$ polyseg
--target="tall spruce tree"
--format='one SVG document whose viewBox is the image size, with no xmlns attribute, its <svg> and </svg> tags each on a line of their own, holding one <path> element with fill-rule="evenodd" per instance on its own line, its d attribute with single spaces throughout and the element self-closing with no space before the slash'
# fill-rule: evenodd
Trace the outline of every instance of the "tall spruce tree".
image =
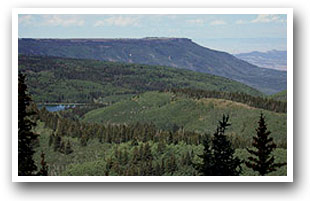
<svg viewBox="0 0 310 201">
<path fill-rule="evenodd" d="M 215 170 L 214 165 L 214 158 L 212 154 L 212 151 L 210 145 L 210 140 L 208 136 L 205 136 L 203 142 L 203 148 L 204 146 L 203 154 L 198 156 L 203 160 L 203 163 L 198 165 L 195 167 L 202 175 L 207 176 L 211 176 L 216 174 L 213 171 Z"/>
<path fill-rule="evenodd" d="M 255 149 L 253 150 L 247 148 L 247 151 L 253 156 L 248 157 L 248 161 L 246 161 L 246 166 L 258 172 L 262 176 L 274 171 L 278 168 L 286 164 L 287 163 L 275 163 L 274 160 L 275 162 L 274 156 L 270 155 L 275 148 L 276 150 L 276 145 L 273 141 L 273 137 L 270 137 L 271 132 L 267 130 L 267 128 L 263 114 L 262 112 L 258 123 L 259 125 L 257 129 L 256 127 L 256 136 L 253 137 L 253 142 L 252 144 Z"/>
<path fill-rule="evenodd" d="M 48 176 L 48 166 L 45 161 L 45 155 L 42 151 L 41 154 L 41 168 L 37 174 L 37 176 Z"/>
<path fill-rule="evenodd" d="M 231 125 L 228 121 L 230 117 L 223 115 L 222 121 L 219 121 L 219 125 L 211 141 L 206 137 L 203 142 L 204 148 L 204 152 L 200 156 L 203 160 L 202 164 L 196 167 L 201 174 L 205 176 L 236 176 L 240 175 L 241 171 L 241 163 L 242 163 L 240 159 L 234 156 L 235 151 L 232 146 L 231 142 L 230 142 L 225 134 L 226 128 Z"/>
<path fill-rule="evenodd" d="M 72 149 L 70 141 L 68 140 L 66 143 L 64 150 L 64 153 L 67 155 L 72 153 L 73 151 L 73 149 Z"/>
<path fill-rule="evenodd" d="M 38 135 L 33 132 L 32 129 L 36 124 L 36 123 L 32 121 L 30 117 L 35 113 L 27 110 L 27 107 L 30 105 L 31 99 L 30 95 L 28 93 L 27 86 L 25 83 L 25 75 L 19 73 L 18 84 L 18 176 L 32 176 L 36 175 L 37 167 L 33 159 L 33 154 L 35 153 L 34 148 L 34 142 L 38 139 Z"/>
</svg>

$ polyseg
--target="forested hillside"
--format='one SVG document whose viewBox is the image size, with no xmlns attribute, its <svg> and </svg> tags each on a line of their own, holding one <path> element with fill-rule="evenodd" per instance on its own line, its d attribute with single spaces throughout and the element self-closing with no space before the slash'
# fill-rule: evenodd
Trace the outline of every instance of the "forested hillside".
<svg viewBox="0 0 310 201">
<path fill-rule="evenodd" d="M 131 64 L 78 59 L 38 56 L 31 56 L 19 55 L 19 72 L 26 74 L 26 81 L 31 97 L 34 101 L 27 108 L 28 112 L 33 115 L 26 118 L 33 122 L 33 132 L 40 135 L 32 144 L 35 150 L 34 159 L 37 167 L 41 167 L 47 175 L 91 175 L 102 176 L 123 175 L 130 176 L 134 175 L 145 176 L 193 176 L 206 175 L 200 168 L 208 164 L 202 155 L 211 155 L 215 160 L 222 157 L 216 157 L 215 152 L 208 148 L 208 140 L 213 142 L 209 145 L 215 147 L 216 140 L 222 138 L 221 147 L 230 153 L 229 157 L 238 162 L 235 175 L 259 175 L 244 164 L 250 155 L 246 149 L 253 148 L 253 138 L 259 117 L 263 112 L 272 137 L 277 146 L 272 154 L 276 162 L 286 163 L 286 102 L 275 100 L 246 85 L 229 79 L 203 73 L 163 66 L 152 66 L 140 64 Z M 56 112 L 48 112 L 45 107 L 39 109 L 35 103 L 84 103 L 71 108 Z M 221 117 L 226 118 L 230 117 L 227 130 L 220 132 Z M 267 175 L 286 175 L 286 166 L 282 166 Z M 232 175 L 229 173 L 219 172 L 220 175 Z M 220 167 L 214 161 L 213 168 Z"/>
<path fill-rule="evenodd" d="M 272 99 L 286 102 L 287 100 L 287 90 L 283 90 L 285 91 L 282 91 L 278 93 L 271 95 L 270 98 L 272 98 Z"/>
<path fill-rule="evenodd" d="M 187 38 L 144 38 L 140 39 L 19 39 L 19 54 L 30 55 L 52 56 L 85 59 L 94 59 L 104 61 L 109 61 L 118 62 L 168 66 L 216 75 L 232 79 L 250 86 L 268 94 L 279 92 L 286 89 L 286 72 L 268 69 L 264 69 L 237 58 L 232 55 L 225 52 L 216 51 L 199 45 Z"/>
<path fill-rule="evenodd" d="M 228 114 L 232 117 L 232 126 L 228 134 L 238 138 L 244 147 L 251 144 L 251 134 L 257 122 L 257 118 L 262 110 L 269 122 L 268 127 L 272 131 L 273 136 L 277 143 L 286 146 L 286 113 L 277 113 L 259 109 L 240 103 L 222 99 L 208 98 L 194 99 L 183 96 L 177 96 L 172 93 L 147 92 L 126 100 L 120 101 L 110 106 L 96 109 L 89 112 L 82 116 L 85 122 L 120 124 L 152 123 L 159 129 L 166 130 L 177 130 L 181 128 L 187 131 L 194 131 L 200 133 L 206 133 L 211 134 L 216 129 L 217 119 L 221 118 L 222 114 Z"/>
<path fill-rule="evenodd" d="M 87 103 L 109 97 L 115 99 L 116 96 L 121 97 L 148 91 L 157 90 L 163 90 L 171 88 L 188 88 L 220 91 L 235 92 L 241 92 L 255 96 L 263 95 L 258 91 L 245 85 L 232 80 L 212 75 L 185 70 L 162 66 L 153 66 L 137 64 L 130 64 L 89 60 L 48 57 L 42 56 L 22 56 L 19 56 L 19 70 L 28 74 L 27 81 L 31 95 L 36 102 L 58 102 Z"/>
<path fill-rule="evenodd" d="M 39 125 L 33 130 L 40 134 L 39 146 L 37 146 L 35 157 L 38 167 L 40 163 L 40 151 L 46 152 L 46 161 L 49 166 L 48 174 L 56 176 L 60 175 L 110 176 L 116 175 L 137 176 L 158 176 L 162 175 L 169 176 L 197 176 L 202 175 L 195 166 L 204 163 L 200 157 L 203 152 L 204 147 L 201 142 L 206 138 L 212 138 L 211 134 L 188 131 L 181 128 L 177 128 L 172 131 L 167 131 L 159 130 L 152 124 L 145 124 L 141 123 L 131 124 L 103 124 L 82 122 L 63 117 L 57 113 L 53 113 L 43 110 L 37 112 L 38 116 L 35 118 Z M 250 147 L 243 138 L 228 134 L 228 138 L 232 143 L 235 150 L 234 156 L 246 161 L 249 155 L 244 147 Z M 273 154 L 277 162 L 286 162 L 286 151 L 285 146 L 281 145 L 285 148 L 278 148 Z M 247 167 L 242 163 L 241 175 L 257 175 L 257 173 Z M 282 167 L 276 171 L 267 175 L 286 175 L 286 167 Z M 253 129 L 251 137 L 256 132 Z"/>
</svg>

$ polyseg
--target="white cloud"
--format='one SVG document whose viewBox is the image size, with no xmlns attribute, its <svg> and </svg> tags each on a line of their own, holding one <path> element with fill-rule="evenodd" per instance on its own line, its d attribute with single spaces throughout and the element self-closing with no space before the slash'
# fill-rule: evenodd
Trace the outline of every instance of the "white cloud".
<svg viewBox="0 0 310 201">
<path fill-rule="evenodd" d="M 84 20 L 74 16 L 68 15 L 70 16 L 62 15 L 45 15 L 43 16 L 44 18 L 43 25 L 61 26 L 83 26 L 85 22 Z"/>
<path fill-rule="evenodd" d="M 171 20 L 177 19 L 178 15 L 170 14 L 154 14 L 156 15 L 151 15 L 152 18 L 156 17 L 155 18 L 172 19 Z"/>
<path fill-rule="evenodd" d="M 134 17 L 115 16 L 114 16 L 112 17 L 110 17 L 103 20 L 98 20 L 94 25 L 95 27 L 104 26 L 129 26 L 131 25 L 136 26 L 140 23 L 138 23 L 138 18 Z"/>
<path fill-rule="evenodd" d="M 287 21 L 279 16 L 281 15 L 267 14 L 260 14 L 254 19 L 249 21 L 245 20 L 239 20 L 235 21 L 235 24 L 240 24 L 257 23 L 269 23 L 273 22 L 280 23 L 286 22 Z"/>
<path fill-rule="evenodd" d="M 259 14 L 261 15 L 257 15 L 257 16 L 253 21 L 252 19 L 251 23 L 263 23 L 278 22 L 285 22 L 285 20 L 281 19 L 279 15 L 267 14 Z"/>
<path fill-rule="evenodd" d="M 31 24 L 31 23 L 33 19 L 31 15 L 19 15 L 18 19 L 18 23 L 21 24 Z"/>
<path fill-rule="evenodd" d="M 238 20 L 234 23 L 239 24 L 245 24 L 249 22 L 242 20 Z"/>
<path fill-rule="evenodd" d="M 196 24 L 200 25 L 204 24 L 204 20 L 200 19 L 193 19 L 185 21 L 190 24 Z"/>
<path fill-rule="evenodd" d="M 225 21 L 221 20 L 215 20 L 209 23 L 212 25 L 224 25 L 227 23 Z"/>
</svg>

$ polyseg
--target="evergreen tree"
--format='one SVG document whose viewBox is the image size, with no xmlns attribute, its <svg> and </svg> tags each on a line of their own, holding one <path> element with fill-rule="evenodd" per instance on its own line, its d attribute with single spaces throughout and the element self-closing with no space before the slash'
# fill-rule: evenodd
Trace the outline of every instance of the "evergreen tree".
<svg viewBox="0 0 310 201">
<path fill-rule="evenodd" d="M 71 149 L 71 144 L 69 140 L 68 140 L 66 144 L 64 149 L 64 153 L 67 155 L 72 153 L 73 151 L 72 147 Z"/>
<path fill-rule="evenodd" d="M 48 141 L 49 147 L 53 144 L 53 143 L 55 136 L 54 138 L 54 134 L 50 134 L 49 137 L 49 143 Z"/>
<path fill-rule="evenodd" d="M 61 153 L 65 153 L 65 144 L 62 140 L 58 151 Z"/>
<path fill-rule="evenodd" d="M 48 167 L 45 161 L 45 155 L 42 151 L 41 153 L 41 168 L 39 172 L 36 174 L 39 176 L 48 176 Z"/>
<path fill-rule="evenodd" d="M 177 169 L 177 165 L 176 160 L 174 152 L 169 158 L 168 162 L 167 163 L 167 167 L 168 171 L 172 176 L 174 173 Z"/>
<path fill-rule="evenodd" d="M 166 143 L 162 141 L 164 140 L 160 140 L 157 146 L 157 153 L 162 154 L 163 154 L 166 148 Z"/>
<path fill-rule="evenodd" d="M 251 168 L 255 171 L 259 172 L 260 175 L 263 176 L 267 174 L 276 170 L 276 168 L 280 167 L 286 164 L 287 163 L 274 163 L 274 156 L 271 156 L 272 150 L 276 149 L 276 145 L 273 141 L 273 138 L 269 136 L 271 132 L 267 130 L 267 128 L 263 114 L 261 112 L 260 118 L 258 123 L 259 125 L 257 129 L 256 127 L 256 136 L 253 137 L 253 142 L 252 144 L 255 149 L 256 150 L 251 150 L 247 148 L 247 151 L 253 156 L 250 156 L 246 162 L 247 167 Z"/>
<path fill-rule="evenodd" d="M 175 133 L 181 128 L 176 124 L 174 123 L 172 126 L 172 132 Z"/>
<path fill-rule="evenodd" d="M 86 134 L 85 136 L 85 133 L 83 133 L 80 139 L 80 142 L 81 146 L 87 146 L 88 139 Z"/>
<path fill-rule="evenodd" d="M 55 136 L 54 141 L 54 151 L 57 151 L 61 148 L 62 140 L 60 136 Z"/>
<path fill-rule="evenodd" d="M 33 132 L 32 129 L 36 124 L 29 118 L 35 113 L 26 110 L 32 100 L 28 93 L 27 86 L 25 83 L 25 75 L 19 73 L 18 84 L 18 176 L 30 176 L 34 175 L 37 168 L 34 161 L 32 157 L 35 152 L 33 148 L 34 143 L 37 139 L 38 135 Z"/>
<path fill-rule="evenodd" d="M 124 155 L 122 156 L 122 160 L 121 163 L 125 165 L 128 164 L 129 160 L 129 158 L 128 154 L 129 156 L 127 148 L 120 154 Z"/>
<path fill-rule="evenodd" d="M 144 161 L 152 160 L 153 158 L 151 151 L 151 148 L 148 142 L 146 143 L 145 144 L 142 151 L 143 155 L 143 157 L 142 157 Z"/>
<path fill-rule="evenodd" d="M 98 138 L 100 143 L 104 142 L 103 141 L 103 139 L 104 127 L 99 127 L 101 128 L 98 128 L 96 133 L 97 137 Z"/>
<path fill-rule="evenodd" d="M 137 140 L 138 139 L 134 138 L 131 143 L 131 146 L 138 146 L 139 145 Z"/>
<path fill-rule="evenodd" d="M 146 175 L 150 176 L 155 175 L 157 174 L 154 174 L 154 169 L 152 164 L 152 160 L 150 160 L 146 162 L 146 167 L 144 168 L 146 168 L 145 172 L 146 170 Z"/>
<path fill-rule="evenodd" d="M 231 125 L 228 121 L 230 116 L 223 115 L 222 121 L 219 121 L 219 125 L 213 137 L 212 142 L 210 147 L 209 139 L 205 138 L 203 142 L 204 148 L 204 153 L 200 156 L 203 160 L 203 164 L 198 165 L 197 169 L 201 173 L 206 176 L 238 176 L 241 172 L 241 160 L 233 155 L 235 151 L 232 147 L 232 145 L 225 134 L 226 128 Z"/>
<path fill-rule="evenodd" d="M 64 120 L 60 118 L 59 118 L 57 122 L 56 135 L 59 136 L 63 136 L 64 135 L 63 130 L 63 124 Z"/>
<path fill-rule="evenodd" d="M 132 162 L 133 164 L 137 164 L 138 163 L 140 159 L 139 155 L 139 151 L 136 145 L 133 150 L 133 157 Z"/>
<path fill-rule="evenodd" d="M 155 164 L 154 171 L 154 176 L 161 176 L 162 174 L 163 173 L 159 163 L 158 162 Z"/>
<path fill-rule="evenodd" d="M 160 166 L 161 172 L 160 176 L 161 175 L 163 175 L 166 171 L 167 169 L 166 164 L 164 159 L 162 157 Z"/>
<path fill-rule="evenodd" d="M 171 144 L 173 141 L 173 134 L 170 130 L 169 132 L 168 139 L 167 140 L 167 144 Z"/>
<path fill-rule="evenodd" d="M 184 155 L 182 161 L 183 165 L 191 165 L 192 164 L 191 155 L 192 155 L 188 150 L 185 155 L 185 157 Z"/>
<path fill-rule="evenodd" d="M 206 176 L 210 176 L 215 175 L 215 172 L 212 171 L 216 171 L 216 168 L 214 168 L 214 156 L 212 155 L 212 151 L 210 145 L 210 139 L 206 135 L 204 139 L 203 142 L 203 146 L 204 148 L 203 153 L 202 155 L 198 155 L 203 161 L 203 163 L 198 165 L 195 167 L 202 175 Z"/>
</svg>

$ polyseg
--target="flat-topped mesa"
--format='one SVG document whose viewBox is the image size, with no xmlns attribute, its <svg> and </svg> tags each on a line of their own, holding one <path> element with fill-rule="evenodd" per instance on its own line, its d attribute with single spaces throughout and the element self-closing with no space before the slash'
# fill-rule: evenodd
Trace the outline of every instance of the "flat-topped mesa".
<svg viewBox="0 0 310 201">
<path fill-rule="evenodd" d="M 169 41 L 189 41 L 191 42 L 192 40 L 188 38 L 182 38 L 166 37 L 144 37 L 146 38 L 142 38 L 142 40 L 154 40 Z"/>
<path fill-rule="evenodd" d="M 113 42 L 117 41 L 122 42 L 146 41 L 150 41 L 155 42 L 153 41 L 164 42 L 168 41 L 179 42 L 192 42 L 192 40 L 188 38 L 183 38 L 165 37 L 147 37 L 143 38 L 19 38 L 19 40 L 32 40 L 48 42 L 51 41 L 55 42 L 59 41 L 60 42 L 69 41 L 74 43 L 75 42 L 80 42 L 78 43 L 85 42 Z"/>
<path fill-rule="evenodd" d="M 204 47 L 187 38 L 165 37 L 146 37 L 144 38 L 85 38 L 51 39 L 21 39 L 18 43 L 19 54 L 74 58 L 83 59 L 91 59 L 103 61 L 143 64 L 168 66 L 217 75 L 238 81 L 260 90 L 268 94 L 279 92 L 286 89 L 286 72 L 282 72 L 268 69 L 263 69 L 237 58 L 227 53 Z"/>
</svg>

